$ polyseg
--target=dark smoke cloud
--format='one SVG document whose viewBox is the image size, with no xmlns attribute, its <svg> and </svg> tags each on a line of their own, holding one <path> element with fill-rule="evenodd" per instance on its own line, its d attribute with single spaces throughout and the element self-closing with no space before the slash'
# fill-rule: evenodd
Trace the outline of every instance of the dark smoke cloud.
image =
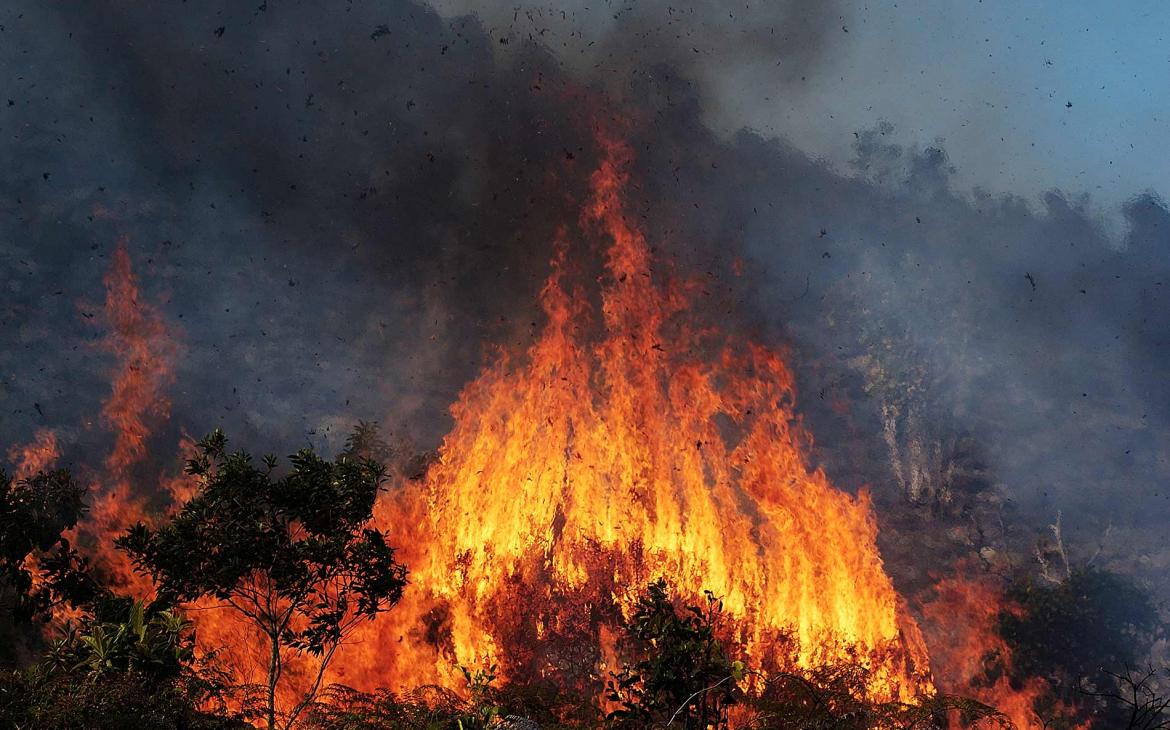
<svg viewBox="0 0 1170 730">
<path fill-rule="evenodd" d="M 712 133 L 714 96 L 707 75 L 715 63 L 749 66 L 774 56 L 781 80 L 817 72 L 833 50 L 825 31 L 837 23 L 831 3 L 779 3 L 738 18 L 712 4 L 672 10 L 658 2 L 614 8 L 612 21 L 582 11 L 445 16 L 411 3 L 253 3 L 12 2 L 0 14 L 0 123 L 6 171 L 0 178 L 0 440 L 19 444 L 41 425 L 66 429 L 78 458 L 101 443 L 92 421 L 108 388 L 108 358 L 91 344 L 102 332 L 86 315 L 101 307 L 101 278 L 117 236 L 126 234 L 147 298 L 160 303 L 186 349 L 175 377 L 173 419 L 155 441 L 168 460 L 180 427 L 197 434 L 219 425 L 258 448 L 293 448 L 307 441 L 334 448 L 356 419 L 404 419 L 423 444 L 433 445 L 445 429 L 444 409 L 482 361 L 484 344 L 523 345 L 540 319 L 534 303 L 559 225 L 572 224 L 591 161 L 590 112 L 601 86 L 620 98 L 639 157 L 633 209 L 669 258 L 712 282 L 709 309 L 792 351 L 804 410 L 819 443 L 817 455 L 843 485 L 897 494 L 914 459 L 909 453 L 974 439 L 991 473 L 1030 519 L 1042 524 L 1064 509 L 1066 522 L 1089 536 L 1111 523 L 1138 531 L 1166 520 L 1167 366 L 1170 217 L 1162 200 L 1139 194 L 1124 210 L 1130 228 L 1123 242 L 1111 241 L 1083 198 L 1055 191 L 1040 203 L 956 189 L 944 149 L 907 149 L 886 143 L 887 127 L 858 130 L 854 168 L 842 173 L 776 139 Z M 901 461 L 891 460 L 887 431 L 892 426 Z M 584 46 L 574 62 L 558 43 Z M 737 257 L 746 262 L 742 278 L 729 274 Z"/>
<path fill-rule="evenodd" d="M 5 400 L 12 404 L 5 436 L 11 442 L 42 420 L 67 422 L 78 413 L 93 413 L 105 390 L 100 360 L 75 340 L 99 334 L 72 310 L 75 299 L 101 299 L 100 277 L 116 237 L 127 233 L 149 296 L 164 300 L 189 349 L 179 375 L 176 421 L 201 431 L 221 423 L 238 432 L 274 432 L 294 444 L 337 422 L 419 412 L 433 423 L 480 357 L 482 341 L 525 334 L 551 239 L 574 183 L 557 179 L 582 145 L 581 129 L 564 126 L 569 100 L 541 90 L 541 56 L 497 67 L 486 36 L 473 20 L 447 22 L 408 2 L 323 9 L 312 3 L 279 6 L 85 3 L 48 7 L 30 3 L 5 17 L 6 144 L 14 168 L 4 177 L 5 245 L 9 299 L 4 337 L 28 347 L 6 347 Z"/>
<path fill-rule="evenodd" d="M 428 4 L 448 18 L 474 13 L 494 40 L 497 57 L 506 58 L 526 40 L 547 48 L 561 68 L 604 89 L 610 97 L 643 108 L 656 102 L 641 95 L 647 91 L 644 79 L 662 74 L 682 79 L 682 88 L 695 90 L 702 96 L 701 119 L 722 137 L 732 136 L 748 119 L 756 119 L 779 98 L 801 99 L 830 71 L 846 25 L 846 4 L 841 0 L 774 0 L 733 4 L 712 0 L 682 3 L 663 0 L 606 0 L 602 2 L 514 2 L 507 0 L 431 0 Z"/>
</svg>

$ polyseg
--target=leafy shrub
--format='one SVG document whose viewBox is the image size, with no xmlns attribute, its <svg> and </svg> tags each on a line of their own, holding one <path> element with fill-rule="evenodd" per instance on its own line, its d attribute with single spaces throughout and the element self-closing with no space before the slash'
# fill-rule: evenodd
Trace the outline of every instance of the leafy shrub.
<svg viewBox="0 0 1170 730">
<path fill-rule="evenodd" d="M 23 671 L 12 671 L 0 675 L 0 726 L 16 728 L 52 728 L 64 730 L 223 730 L 251 728 L 240 719 L 201 709 L 207 707 L 221 709 L 224 686 L 212 665 L 195 661 L 190 624 L 171 610 L 148 613 L 142 602 L 134 602 L 122 622 L 94 621 L 56 642 L 38 665 Z"/>
<path fill-rule="evenodd" d="M 722 614 L 722 603 L 708 591 L 706 607 L 689 606 L 679 611 L 671 601 L 665 580 L 660 580 L 647 586 L 626 626 L 621 648 L 633 660 L 616 672 L 607 686 L 607 698 L 618 707 L 608 714 L 609 723 L 619 726 L 640 727 L 677 722 L 683 728 L 703 728 L 726 725 L 727 709 L 739 700 L 738 683 L 744 676 L 744 664 L 731 660 L 716 633 Z"/>
</svg>

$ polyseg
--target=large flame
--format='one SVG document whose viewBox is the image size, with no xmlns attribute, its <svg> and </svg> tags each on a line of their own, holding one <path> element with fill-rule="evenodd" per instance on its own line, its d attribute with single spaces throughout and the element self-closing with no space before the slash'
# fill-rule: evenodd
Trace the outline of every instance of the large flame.
<svg viewBox="0 0 1170 730">
<path fill-rule="evenodd" d="M 722 598 L 738 649 L 751 666 L 767 671 L 859 660 L 869 666 L 871 698 L 908 700 L 933 691 L 925 643 L 882 567 L 870 499 L 838 491 L 805 457 L 810 441 L 794 413 L 793 379 L 778 353 L 698 323 L 702 318 L 688 306 L 699 288 L 655 270 L 649 244 L 622 204 L 632 152 L 624 143 L 601 135 L 602 154 L 577 231 L 603 248 L 603 271 L 596 288 L 581 285 L 566 228 L 540 296 L 547 320 L 535 343 L 519 358 L 503 353 L 465 388 L 452 410 L 454 426 L 424 478 L 396 485 L 378 505 L 377 516 L 411 570 L 411 584 L 400 606 L 359 630 L 336 659 L 328 679 L 364 689 L 403 689 L 431 683 L 461 689 L 460 668 L 497 664 L 510 680 L 552 676 L 580 688 L 597 689 L 616 659 L 614 626 L 645 582 L 664 576 L 683 600 L 699 600 L 705 589 Z M 91 475 L 95 496 L 92 514 L 71 536 L 116 587 L 146 597 L 153 588 L 112 546 L 112 541 L 129 523 L 156 518 L 147 498 L 157 492 L 180 505 L 198 486 L 186 476 L 165 478 L 155 487 L 136 486 L 131 474 L 144 457 L 153 422 L 167 416 L 166 391 L 178 349 L 159 312 L 141 299 L 124 241 L 118 244 L 106 282 L 104 347 L 115 356 L 112 390 L 101 413 L 115 440 L 101 468 Z M 933 648 L 942 686 L 1000 704 L 1020 726 L 1032 726 L 1030 703 L 1044 687 L 970 684 L 988 650 L 1007 652 L 991 628 L 999 595 L 963 581 L 943 581 L 927 614 L 935 631 L 966 615 L 969 628 L 957 639 L 939 634 Z M 208 600 L 193 608 L 201 648 L 219 650 L 240 682 L 257 682 L 268 658 L 265 640 L 235 614 Z M 9 455 L 21 479 L 51 465 L 60 455 L 56 435 L 47 429 Z M 289 655 L 283 701 L 294 702 L 302 667 Z"/>
<path fill-rule="evenodd" d="M 506 672 L 513 638 L 543 641 L 564 619 L 545 607 L 571 595 L 597 613 L 606 605 L 627 609 L 634 591 L 653 578 L 664 576 L 685 599 L 709 590 L 721 598 L 747 656 L 756 666 L 795 664 L 801 667 L 859 656 L 871 666 L 874 696 L 907 699 L 929 689 L 926 654 L 916 625 L 903 611 L 876 548 L 876 528 L 869 499 L 838 491 L 806 459 L 807 438 L 793 412 L 793 378 L 776 352 L 688 322 L 691 287 L 671 284 L 656 273 L 646 238 L 622 209 L 631 151 L 621 141 L 602 139 L 602 161 L 591 179 L 591 197 L 582 213 L 581 229 L 606 244 L 599 295 L 600 327 L 592 321 L 589 295 L 582 287 L 569 288 L 567 245 L 562 241 L 541 297 L 548 322 L 522 362 L 503 355 L 466 388 L 452 410 L 456 424 L 422 483 L 386 502 L 383 520 L 402 543 L 413 583 L 405 603 L 373 629 L 383 640 L 363 636 L 339 673 L 342 680 L 367 685 L 366 671 L 377 672 L 380 683 L 458 682 L 456 668 L 499 662 Z M 593 637 L 600 662 L 606 660 L 608 632 L 600 626 Z"/>
</svg>

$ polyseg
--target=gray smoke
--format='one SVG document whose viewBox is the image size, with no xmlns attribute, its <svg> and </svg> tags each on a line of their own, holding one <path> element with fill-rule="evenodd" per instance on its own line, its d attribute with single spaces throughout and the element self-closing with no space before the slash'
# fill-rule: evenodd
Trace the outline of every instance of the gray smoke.
<svg viewBox="0 0 1170 730">
<path fill-rule="evenodd" d="M 1129 564 L 1170 510 L 1164 490 L 1170 405 L 1166 393 L 1170 214 L 1157 196 L 1138 193 L 1122 212 L 1129 227 L 1122 240 L 1111 239 L 1086 198 L 1054 191 L 1039 202 L 960 189 L 944 146 L 920 150 L 892 144 L 880 119 L 856 135 L 851 169 L 837 170 L 778 139 L 727 130 L 728 79 L 771 65 L 779 89 L 821 72 L 833 52 L 838 15 L 831 3 L 780 2 L 738 13 L 720 6 L 649 3 L 514 10 L 446 2 L 436 11 L 410 2 L 39 3 L 16 0 L 0 12 L 0 145 L 9 164 L 0 181 L 0 441 L 21 444 L 39 426 L 65 429 L 69 458 L 81 460 L 101 448 L 102 434 L 91 422 L 108 390 L 109 357 L 91 345 L 101 332 L 88 317 L 102 299 L 101 276 L 117 236 L 126 235 L 148 300 L 159 303 L 185 348 L 173 389 L 173 416 L 155 439 L 166 461 L 181 429 L 197 435 L 218 426 L 257 448 L 290 449 L 308 442 L 334 449 L 356 419 L 402 421 L 422 445 L 434 446 L 446 428 L 445 407 L 483 362 L 485 345 L 523 346 L 540 322 L 535 300 L 559 225 L 572 223 L 593 155 L 590 112 L 606 90 L 614 114 L 630 118 L 639 174 L 631 205 L 664 255 L 711 281 L 708 309 L 759 338 L 789 348 L 820 459 L 842 486 L 916 498 L 955 487 L 955 453 L 978 452 L 980 478 L 996 483 L 1037 530 L 1062 510 L 1067 528 L 1089 540 L 1111 524 L 1130 536 L 1112 548 L 1115 559 Z"/>
</svg>

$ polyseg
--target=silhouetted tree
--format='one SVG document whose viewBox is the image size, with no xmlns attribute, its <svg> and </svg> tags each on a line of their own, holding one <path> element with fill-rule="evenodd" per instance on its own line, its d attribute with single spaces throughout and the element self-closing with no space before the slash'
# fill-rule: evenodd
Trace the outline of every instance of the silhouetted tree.
<svg viewBox="0 0 1170 730">
<path fill-rule="evenodd" d="M 0 583 L 9 597 L 12 613 L 19 619 L 26 619 L 60 601 L 69 600 L 81 602 L 91 599 L 95 588 L 84 569 L 84 565 L 62 534 L 73 527 L 84 513 L 86 489 L 75 481 L 68 470 L 41 471 L 30 478 L 14 481 L 0 469 Z M 34 582 L 30 560 L 38 559 L 43 580 Z"/>
<path fill-rule="evenodd" d="M 1170 697 L 1155 683 L 1159 674 L 1170 680 L 1170 671 L 1159 672 L 1150 667 L 1142 671 L 1127 670 L 1123 673 L 1104 672 L 1112 679 L 1110 687 L 1104 691 L 1082 686 L 1081 691 L 1087 695 L 1104 701 L 1115 710 L 1119 728 L 1126 730 L 1170 730 Z"/>
<path fill-rule="evenodd" d="M 1067 579 L 1059 583 L 1044 583 L 1029 579 L 1017 582 L 1007 590 L 1008 607 L 999 615 L 998 630 L 1013 651 L 1013 681 L 1034 675 L 1050 678 L 1059 700 L 1082 705 L 1085 697 L 1081 687 L 1090 686 L 1098 693 L 1095 712 L 1116 724 L 1125 709 L 1109 702 L 1109 697 L 1123 690 L 1117 683 L 1119 676 L 1103 668 L 1134 666 L 1147 651 L 1160 627 L 1157 612 L 1147 592 L 1126 576 L 1092 568 L 1071 570 Z"/>
<path fill-rule="evenodd" d="M 278 715 L 289 728 L 318 692 L 325 671 L 344 637 L 362 621 L 369 620 L 398 601 L 406 582 L 406 568 L 397 563 L 383 533 L 368 526 L 384 471 L 376 462 L 342 456 L 330 463 L 306 448 L 291 457 L 291 470 L 283 476 L 275 476 L 276 458 L 267 455 L 259 469 L 245 452 L 227 453 L 224 433 L 217 431 L 200 441 L 198 455 L 188 462 L 187 471 L 201 480 L 201 489 L 168 523 L 154 529 L 138 523 L 117 541 L 139 568 L 154 577 L 163 600 L 192 601 L 213 595 L 250 622 L 267 637 L 270 649 L 264 702 L 267 728 L 277 728 L 276 688 L 281 681 L 284 650 L 315 658 L 317 670 L 299 702 Z"/>
</svg>

